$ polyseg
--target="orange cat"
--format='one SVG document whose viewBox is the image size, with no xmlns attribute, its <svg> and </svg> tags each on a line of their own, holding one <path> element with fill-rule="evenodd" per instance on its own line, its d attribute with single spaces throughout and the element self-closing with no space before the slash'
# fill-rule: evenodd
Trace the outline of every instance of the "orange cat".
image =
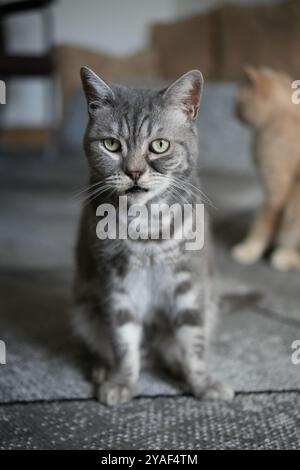
<svg viewBox="0 0 300 470">
<path fill-rule="evenodd" d="M 286 75 L 266 68 L 257 69 L 247 66 L 245 69 L 247 80 L 240 88 L 237 95 L 236 108 L 237 114 L 241 120 L 253 127 L 254 131 L 253 157 L 261 180 L 264 192 L 264 200 L 247 237 L 242 243 L 233 248 L 233 257 L 241 263 L 250 264 L 260 259 L 268 247 L 274 242 L 275 248 L 271 258 L 272 265 L 278 269 L 285 270 L 292 268 L 300 268 L 300 105 L 292 104 L 292 79 Z"/>
</svg>

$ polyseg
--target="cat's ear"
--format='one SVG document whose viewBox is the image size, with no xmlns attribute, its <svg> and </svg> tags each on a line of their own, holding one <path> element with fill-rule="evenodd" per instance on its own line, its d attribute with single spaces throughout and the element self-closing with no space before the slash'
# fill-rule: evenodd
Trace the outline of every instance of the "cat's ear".
<svg viewBox="0 0 300 470">
<path fill-rule="evenodd" d="M 256 84 L 259 79 L 259 75 L 260 77 L 259 71 L 252 66 L 247 64 L 245 66 L 244 64 L 243 70 L 245 74 L 246 77 L 251 84 Z"/>
<path fill-rule="evenodd" d="M 106 82 L 100 78 L 97 74 L 87 67 L 82 67 L 80 71 L 81 78 L 83 89 L 85 93 L 88 105 L 89 111 L 92 114 L 105 104 L 108 104 L 114 100 L 114 94 L 112 90 Z"/>
<path fill-rule="evenodd" d="M 173 104 L 171 105 L 180 106 L 183 111 L 192 119 L 196 119 L 198 113 L 202 91 L 204 82 L 202 74 L 199 70 L 191 70 L 172 83 L 168 88 L 163 91 L 163 96 Z"/>
</svg>

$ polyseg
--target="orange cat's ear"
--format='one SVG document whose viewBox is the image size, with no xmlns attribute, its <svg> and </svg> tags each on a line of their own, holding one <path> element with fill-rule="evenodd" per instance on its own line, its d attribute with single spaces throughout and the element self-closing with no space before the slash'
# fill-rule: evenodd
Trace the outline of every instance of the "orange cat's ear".
<svg viewBox="0 0 300 470">
<path fill-rule="evenodd" d="M 258 81 L 259 77 L 259 73 L 257 69 L 250 65 L 245 65 L 243 68 L 246 78 L 253 84 L 254 84 Z"/>
</svg>

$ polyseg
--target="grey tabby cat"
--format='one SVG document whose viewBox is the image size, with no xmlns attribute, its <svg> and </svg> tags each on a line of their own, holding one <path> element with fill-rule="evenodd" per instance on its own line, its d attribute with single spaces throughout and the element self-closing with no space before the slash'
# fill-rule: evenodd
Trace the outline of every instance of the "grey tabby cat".
<svg viewBox="0 0 300 470">
<path fill-rule="evenodd" d="M 196 122 L 203 82 L 201 73 L 196 70 L 188 72 L 166 89 L 157 91 L 131 89 L 118 85 L 108 85 L 91 70 L 83 66 L 80 73 L 88 105 L 89 120 L 84 140 L 84 146 L 90 168 L 90 200 L 83 210 L 77 247 L 77 271 L 75 283 L 75 310 L 73 319 L 76 330 L 99 358 L 99 367 L 95 372 L 99 400 L 110 405 L 126 402 L 131 398 L 140 373 L 142 350 L 145 346 L 160 357 L 160 361 L 174 373 L 183 377 L 195 397 L 230 400 L 234 396 L 231 387 L 211 377 L 207 370 L 205 357 L 210 328 L 213 322 L 217 307 L 212 285 L 208 234 L 202 250 L 190 251 L 185 248 L 184 240 L 170 239 L 113 239 L 99 240 L 96 234 L 97 217 L 96 210 L 100 203 L 111 203 L 118 209 L 118 196 L 127 195 L 129 207 L 133 204 L 149 208 L 154 203 L 180 204 L 202 202 L 197 173 L 198 145 Z M 118 213 L 119 223 L 124 215 Z"/>
</svg>

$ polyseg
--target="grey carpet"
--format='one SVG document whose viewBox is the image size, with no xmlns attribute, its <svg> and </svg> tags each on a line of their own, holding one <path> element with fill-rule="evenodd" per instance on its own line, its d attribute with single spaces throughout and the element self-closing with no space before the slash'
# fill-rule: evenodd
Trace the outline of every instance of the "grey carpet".
<svg viewBox="0 0 300 470">
<path fill-rule="evenodd" d="M 0 326 L 1 336 L 7 346 L 7 365 L 1 366 L 0 385 L 0 402 L 87 398 L 93 396 L 89 375 L 92 364 L 92 359 L 79 342 L 72 336 L 68 321 L 68 313 L 70 306 L 70 271 L 28 272 L 8 272 L 0 276 L 0 285 L 1 311 Z M 237 391 L 255 391 L 300 389 L 300 376 L 296 366 L 291 363 L 291 343 L 300 336 L 300 326 L 281 323 L 275 318 L 269 318 L 259 305 L 243 311 L 223 315 L 220 321 L 219 330 L 209 356 L 212 370 L 225 380 L 232 384 Z M 142 375 L 136 391 L 137 396 L 158 395 L 182 393 L 182 388 L 157 371 L 149 371 Z"/>
<path fill-rule="evenodd" d="M 137 399 L 128 404 L 108 409 L 95 401 L 81 401 L 8 405 L 0 407 L 0 449 L 145 449 L 182 450 L 217 449 L 300 449 L 300 393 L 283 393 L 281 394 L 263 394 L 239 395 L 231 404 L 211 402 L 202 402 L 186 397 L 161 397 L 153 399 Z"/>
</svg>

